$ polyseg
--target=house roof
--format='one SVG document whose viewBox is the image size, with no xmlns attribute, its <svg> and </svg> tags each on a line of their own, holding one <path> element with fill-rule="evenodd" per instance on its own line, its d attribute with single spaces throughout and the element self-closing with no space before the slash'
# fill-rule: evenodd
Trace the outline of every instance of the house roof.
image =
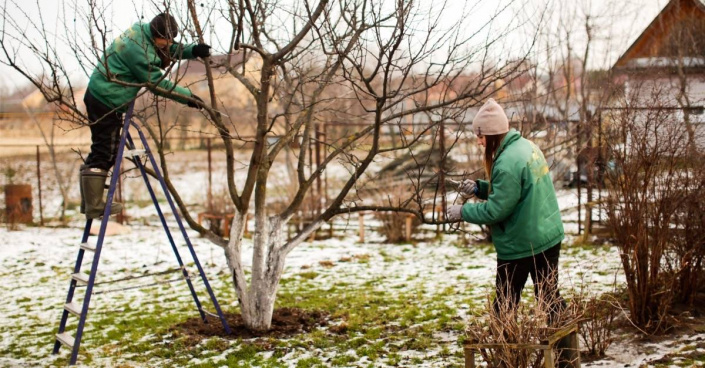
<svg viewBox="0 0 705 368">
<path fill-rule="evenodd" d="M 691 16 L 700 17 L 705 19 L 705 0 L 671 0 L 628 49 L 617 61 L 614 65 L 614 69 L 620 69 L 632 67 L 654 66 L 647 60 L 660 56 L 659 53 L 662 43 L 668 36 L 673 27 L 686 17 Z"/>
</svg>

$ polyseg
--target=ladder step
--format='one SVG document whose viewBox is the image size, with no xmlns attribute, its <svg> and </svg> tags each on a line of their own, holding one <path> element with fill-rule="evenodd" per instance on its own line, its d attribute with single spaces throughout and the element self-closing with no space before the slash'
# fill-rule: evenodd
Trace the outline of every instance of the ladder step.
<svg viewBox="0 0 705 368">
<path fill-rule="evenodd" d="M 85 274 L 81 273 L 75 273 L 71 275 L 71 278 L 81 284 L 87 285 L 89 280 L 89 276 Z"/>
<path fill-rule="evenodd" d="M 92 245 L 88 243 L 81 243 L 80 248 L 86 251 L 96 252 L 94 251 L 96 250 L 95 246 Z"/>
<path fill-rule="evenodd" d="M 80 317 L 81 313 L 81 306 L 80 306 L 73 302 L 69 302 L 71 303 L 66 303 L 64 307 L 67 311 L 78 317 Z"/>
<path fill-rule="evenodd" d="M 65 332 L 60 334 L 56 334 L 56 338 L 59 342 L 68 347 L 72 349 L 73 349 L 75 339 L 70 335 Z"/>
<path fill-rule="evenodd" d="M 140 156 L 146 154 L 146 150 L 142 149 L 134 149 L 132 150 L 125 150 L 123 156 L 126 157 L 135 157 Z"/>
</svg>

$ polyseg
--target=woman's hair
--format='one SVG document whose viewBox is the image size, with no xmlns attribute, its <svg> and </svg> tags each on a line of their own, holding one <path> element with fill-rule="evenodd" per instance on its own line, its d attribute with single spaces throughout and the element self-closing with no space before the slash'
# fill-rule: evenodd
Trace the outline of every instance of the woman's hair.
<svg viewBox="0 0 705 368">
<path fill-rule="evenodd" d="M 485 135 L 486 142 L 485 147 L 484 164 L 487 175 L 488 181 L 490 184 L 492 179 L 491 176 L 493 163 L 495 154 L 506 135 L 506 133 L 496 135 Z"/>
</svg>

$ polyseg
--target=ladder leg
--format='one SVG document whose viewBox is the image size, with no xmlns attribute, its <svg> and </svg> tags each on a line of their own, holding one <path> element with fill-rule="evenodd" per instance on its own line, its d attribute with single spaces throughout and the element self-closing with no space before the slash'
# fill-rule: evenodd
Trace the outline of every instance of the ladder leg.
<svg viewBox="0 0 705 368">
<path fill-rule="evenodd" d="M 69 313 L 64 307 L 62 315 L 59 326 L 58 334 L 64 333 Z M 81 243 L 86 243 L 88 239 L 90 233 L 90 229 L 92 224 L 93 219 L 87 219 L 86 223 L 82 237 Z M 72 279 L 71 280 L 65 304 L 72 302 L 76 286 L 76 280 Z M 79 273 L 85 252 L 83 249 L 79 249 L 79 250 L 73 273 Z M 57 354 L 61 346 L 61 342 L 56 338 L 52 354 Z"/>
<path fill-rule="evenodd" d="M 114 167 L 102 220 L 94 252 L 93 260 L 86 288 L 85 296 L 83 302 L 69 364 L 74 365 L 76 364 L 84 327 L 92 294 L 92 290 L 95 282 L 101 251 L 110 214 L 123 155 L 127 136 L 134 108 L 134 101 L 129 106 L 125 115 L 123 128 Z M 90 224 L 87 224 L 85 236 L 87 242 L 87 234 L 90 230 Z"/>
<path fill-rule="evenodd" d="M 148 157 L 162 188 L 182 234 L 197 268 L 219 317 L 226 332 L 230 335 L 231 331 L 218 302 L 216 298 L 200 263 L 190 240 L 173 201 L 164 179 L 154 158 L 150 151 L 147 141 L 143 133 L 138 126 L 134 125 L 139 135 L 141 141 L 146 150 Z"/>
<path fill-rule="evenodd" d="M 140 160 L 134 160 L 134 163 L 140 171 L 151 198 L 159 216 L 162 225 L 175 255 L 178 263 L 182 270 L 182 274 L 185 278 L 190 291 L 202 319 L 207 322 L 206 316 L 203 311 L 202 306 L 189 276 L 172 235 L 157 199 L 153 188 L 149 180 L 144 166 Z M 130 135 L 128 133 L 128 143 L 130 149 L 134 149 L 134 144 Z M 146 145 L 145 148 L 149 149 Z"/>
</svg>

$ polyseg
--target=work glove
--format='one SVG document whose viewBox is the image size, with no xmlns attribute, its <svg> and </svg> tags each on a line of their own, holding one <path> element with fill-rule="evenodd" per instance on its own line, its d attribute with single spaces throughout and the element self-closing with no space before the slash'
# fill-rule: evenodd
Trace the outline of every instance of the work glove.
<svg viewBox="0 0 705 368">
<path fill-rule="evenodd" d="M 196 102 L 188 101 L 187 104 L 189 107 L 199 109 L 197 110 L 201 110 L 205 104 L 203 100 L 201 98 L 194 94 L 193 95 L 192 93 L 191 98 L 198 101 Z"/>
<path fill-rule="evenodd" d="M 458 192 L 463 199 L 469 199 L 475 196 L 476 194 L 477 186 L 476 182 L 470 179 L 464 179 L 458 187 Z"/>
<path fill-rule="evenodd" d="M 202 58 L 209 57 L 210 55 L 210 50 L 211 46 L 208 45 L 203 43 L 200 43 L 193 47 L 193 48 L 192 52 L 194 56 Z"/>
<path fill-rule="evenodd" d="M 450 222 L 457 222 L 462 220 L 462 216 L 461 214 L 463 205 L 452 205 L 448 207 L 447 212 L 447 217 L 446 219 Z"/>
</svg>

